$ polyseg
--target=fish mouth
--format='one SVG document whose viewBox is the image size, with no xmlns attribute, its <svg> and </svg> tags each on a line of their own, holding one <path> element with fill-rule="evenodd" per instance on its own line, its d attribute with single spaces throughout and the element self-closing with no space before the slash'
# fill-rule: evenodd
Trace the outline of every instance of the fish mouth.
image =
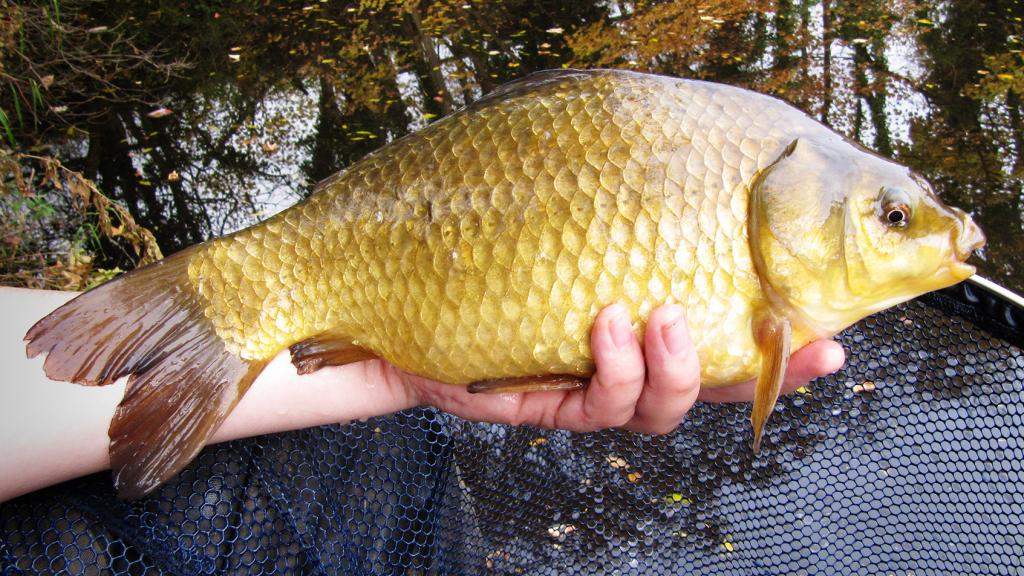
<svg viewBox="0 0 1024 576">
<path fill-rule="evenodd" d="M 948 272 L 956 282 L 963 281 L 976 273 L 976 267 L 965 262 L 975 251 L 980 249 L 986 244 L 986 238 L 980 227 L 963 211 L 955 210 L 960 224 L 955 230 L 952 242 L 953 253 L 955 260 L 949 265 Z"/>
<path fill-rule="evenodd" d="M 955 280 L 957 282 L 963 281 L 972 276 L 976 273 L 976 268 L 975 266 L 958 261 L 950 265 L 948 270 L 950 274 Z"/>
<path fill-rule="evenodd" d="M 953 240 L 953 245 L 956 256 L 960 263 L 966 260 L 977 250 L 981 249 L 986 244 L 986 238 L 980 227 L 964 212 L 958 211 L 960 226 L 957 227 L 956 236 Z"/>
</svg>

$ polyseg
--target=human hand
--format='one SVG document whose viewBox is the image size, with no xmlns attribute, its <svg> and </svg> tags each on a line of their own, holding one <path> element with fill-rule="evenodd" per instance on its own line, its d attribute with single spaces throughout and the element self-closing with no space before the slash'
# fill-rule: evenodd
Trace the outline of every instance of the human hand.
<svg viewBox="0 0 1024 576">
<path fill-rule="evenodd" d="M 586 390 L 501 394 L 471 394 L 463 387 L 439 383 L 402 372 L 383 362 L 368 363 L 368 377 L 380 379 L 399 399 L 397 409 L 414 405 L 429 405 L 470 420 L 538 426 L 576 431 L 588 431 L 616 427 L 643 433 L 664 434 L 674 430 L 697 400 L 716 402 L 749 401 L 753 399 L 754 381 L 723 388 L 705 389 L 700 388 L 699 365 L 681 306 L 665 305 L 653 311 L 648 320 L 643 350 L 630 329 L 628 313 L 622 305 L 613 305 L 604 309 L 596 318 L 591 337 L 597 371 Z M 842 349 L 836 342 L 821 340 L 804 347 L 792 356 L 782 390 L 783 394 L 793 391 L 813 379 L 837 371 L 846 359 Z"/>
</svg>

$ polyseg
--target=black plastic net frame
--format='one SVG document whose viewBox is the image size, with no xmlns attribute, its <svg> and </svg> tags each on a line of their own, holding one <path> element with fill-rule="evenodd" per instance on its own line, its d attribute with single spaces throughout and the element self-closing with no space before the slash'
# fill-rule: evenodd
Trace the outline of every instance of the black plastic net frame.
<svg viewBox="0 0 1024 576">
<path fill-rule="evenodd" d="M 342 426 L 330 426 L 227 443 L 207 448 L 180 476 L 147 499 L 129 503 L 115 499 L 108 473 L 94 475 L 0 504 L 0 563 L 5 574 L 892 574 L 1024 574 L 1024 354 L 1024 310 L 1003 294 L 966 282 L 875 315 L 839 336 L 849 355 L 845 369 L 782 399 L 770 422 L 760 455 L 750 453 L 749 405 L 698 405 L 675 433 L 660 438 L 615 431 L 580 434 L 468 422 L 434 410 L 420 409 Z"/>
</svg>

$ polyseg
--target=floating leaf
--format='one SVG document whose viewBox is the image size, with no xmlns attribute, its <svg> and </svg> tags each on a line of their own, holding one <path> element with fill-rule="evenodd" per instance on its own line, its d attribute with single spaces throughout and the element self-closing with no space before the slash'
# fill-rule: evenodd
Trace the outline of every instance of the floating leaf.
<svg viewBox="0 0 1024 576">
<path fill-rule="evenodd" d="M 687 506 L 691 504 L 691 500 L 685 497 L 680 493 L 673 493 L 669 495 L 664 497 L 664 501 L 669 504 L 678 504 Z"/>
<path fill-rule="evenodd" d="M 854 394 L 859 394 L 863 392 L 873 392 L 876 388 L 875 382 L 867 381 L 862 384 L 858 384 L 854 385 L 853 390 Z"/>
<path fill-rule="evenodd" d="M 605 459 L 609 464 L 612 468 L 619 469 L 627 469 L 630 467 L 627 461 L 621 457 L 615 454 L 609 454 Z"/>
</svg>

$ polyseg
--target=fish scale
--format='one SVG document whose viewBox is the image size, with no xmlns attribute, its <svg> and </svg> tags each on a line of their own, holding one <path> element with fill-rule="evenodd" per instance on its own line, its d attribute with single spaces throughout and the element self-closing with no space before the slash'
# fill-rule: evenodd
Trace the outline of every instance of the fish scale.
<svg viewBox="0 0 1024 576">
<path fill-rule="evenodd" d="M 779 100 L 724 85 L 607 70 L 542 72 L 506 85 L 465 109 L 384 147 L 320 184 L 312 197 L 252 228 L 190 248 L 81 295 L 37 323 L 27 334 L 29 356 L 47 353 L 44 369 L 51 378 L 103 386 L 127 374 L 129 385 L 110 426 L 110 457 L 119 494 L 130 498 L 148 493 L 192 460 L 272 357 L 288 347 L 299 373 L 379 357 L 411 373 L 483 392 L 579 387 L 594 370 L 589 334 L 599 310 L 615 301 L 626 306 L 638 337 L 652 309 L 670 301 L 685 306 L 701 366 L 701 386 L 714 388 L 757 377 L 752 414 L 755 450 L 779 393 L 791 350 L 833 334 L 872 312 L 966 278 L 974 268 L 962 262 L 985 238 L 965 213 L 943 206 L 921 177 L 857 146 Z"/>
<path fill-rule="evenodd" d="M 749 253 L 746 225 L 747 187 L 752 176 L 780 153 L 784 135 L 794 137 L 792 114 L 772 113 L 781 104 L 763 97 L 751 106 L 751 94 L 730 87 L 611 72 L 554 83 L 490 106 L 475 106 L 390 145 L 388 156 L 373 155 L 323 184 L 311 199 L 274 218 L 266 228 L 243 231 L 195 255 L 194 268 L 215 272 L 195 276 L 219 335 L 245 358 L 267 358 L 288 345 L 325 332 L 344 334 L 405 370 L 447 382 L 464 383 L 498 377 L 559 373 L 586 375 L 593 370 L 588 334 L 593 318 L 604 305 L 621 301 L 630 311 L 639 334 L 651 309 L 670 300 L 686 305 L 707 384 L 728 384 L 755 376 L 760 359 L 750 335 L 751 311 L 763 299 Z M 250 275 L 230 272 L 260 267 L 265 280 L 254 289 Z M 322 278 L 342 278 L 327 290 L 300 290 L 304 286 L 322 286 Z M 249 314 L 257 322 L 238 322 L 239 298 Z M 255 245 L 270 256 L 240 250 Z"/>
</svg>

